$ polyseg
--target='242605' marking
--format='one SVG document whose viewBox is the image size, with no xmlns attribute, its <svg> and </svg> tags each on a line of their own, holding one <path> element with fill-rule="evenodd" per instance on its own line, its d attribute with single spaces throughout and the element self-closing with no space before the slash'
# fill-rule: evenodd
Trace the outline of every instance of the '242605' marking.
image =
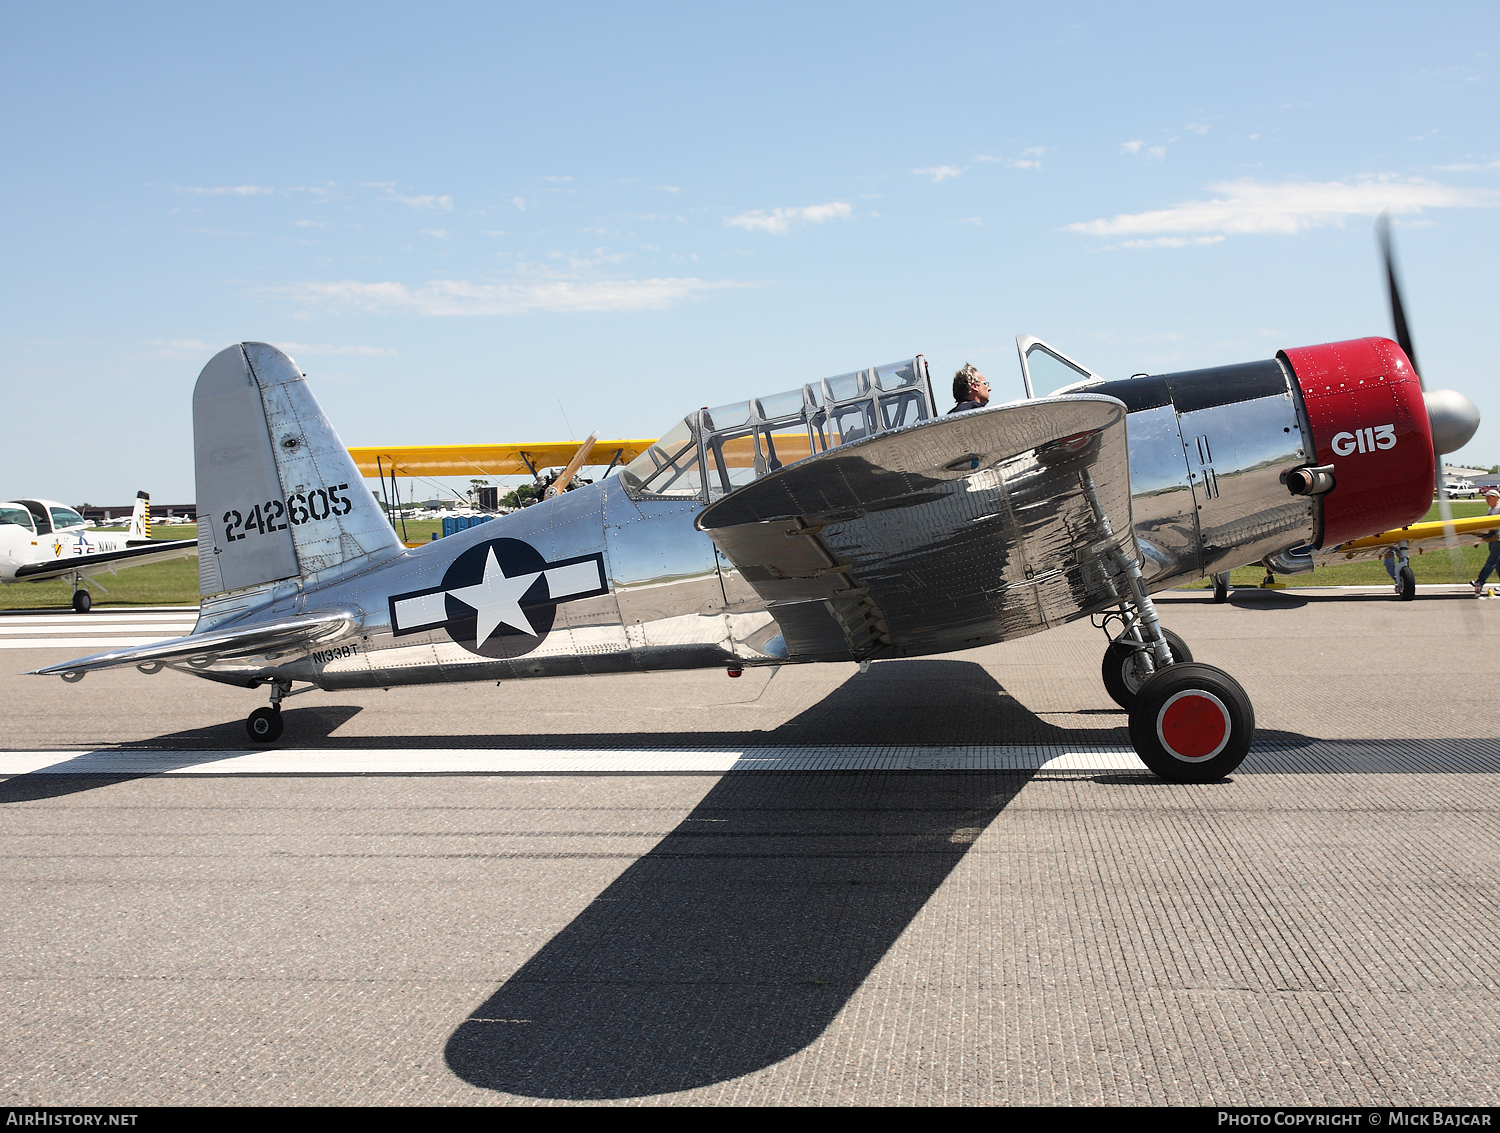
<svg viewBox="0 0 1500 1133">
<path fill-rule="evenodd" d="M 225 512 L 222 518 L 226 542 L 244 539 L 251 533 L 264 534 L 288 529 L 288 525 L 297 526 L 309 522 L 347 514 L 354 509 L 350 497 L 337 494 L 348 489 L 348 483 L 291 495 L 285 502 L 275 499 L 250 506 L 244 513 L 232 509 Z"/>
</svg>

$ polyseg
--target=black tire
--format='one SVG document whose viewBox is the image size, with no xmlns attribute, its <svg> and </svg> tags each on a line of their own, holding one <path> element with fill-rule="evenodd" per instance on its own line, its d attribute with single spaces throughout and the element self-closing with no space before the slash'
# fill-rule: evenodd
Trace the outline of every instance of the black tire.
<svg viewBox="0 0 1500 1133">
<path fill-rule="evenodd" d="M 1115 641 L 1107 650 L 1102 663 L 1101 674 L 1104 685 L 1111 698 L 1121 707 L 1129 711 L 1140 688 L 1144 682 L 1134 669 L 1139 651 Z M 1175 663 L 1192 662 L 1192 654 L 1184 641 L 1172 631 L 1162 628 Z"/>
<path fill-rule="evenodd" d="M 85 590 L 79 589 L 74 592 L 72 599 L 72 607 L 76 612 L 81 614 L 89 612 L 92 604 L 91 595 Z"/>
<path fill-rule="evenodd" d="M 1416 586 L 1414 572 L 1409 564 L 1402 567 L 1398 573 L 1399 589 L 1399 600 L 1410 601 L 1416 597 Z"/>
<path fill-rule="evenodd" d="M 252 742 L 259 744 L 272 744 L 281 736 L 284 726 L 280 711 L 269 707 L 263 707 L 252 712 L 246 721 L 247 732 Z"/>
<path fill-rule="evenodd" d="M 1230 588 L 1228 572 L 1212 576 L 1213 582 L 1213 599 L 1216 604 L 1222 604 L 1228 600 Z"/>
<path fill-rule="evenodd" d="M 1129 729 L 1133 747 L 1146 765 L 1161 778 L 1174 782 L 1199 783 L 1220 780 L 1237 768 L 1249 751 L 1255 728 L 1253 707 L 1240 685 L 1229 674 L 1203 663 L 1176 664 L 1154 675 L 1139 691 L 1130 714 Z"/>
</svg>

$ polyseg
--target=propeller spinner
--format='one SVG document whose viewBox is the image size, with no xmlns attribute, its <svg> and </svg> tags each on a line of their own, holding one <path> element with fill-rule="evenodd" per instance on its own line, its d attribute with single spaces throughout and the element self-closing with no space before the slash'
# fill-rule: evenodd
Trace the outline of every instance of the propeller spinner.
<svg viewBox="0 0 1500 1133">
<path fill-rule="evenodd" d="M 1480 423 L 1480 414 L 1476 405 L 1459 391 L 1429 389 L 1422 378 L 1405 314 L 1401 291 L 1395 267 L 1388 214 L 1383 213 L 1376 224 L 1388 283 L 1390 306 L 1396 341 L 1405 353 L 1420 382 L 1430 422 L 1435 453 L 1442 454 L 1457 451 L 1473 437 Z M 1441 486 L 1440 471 L 1436 478 Z"/>
</svg>

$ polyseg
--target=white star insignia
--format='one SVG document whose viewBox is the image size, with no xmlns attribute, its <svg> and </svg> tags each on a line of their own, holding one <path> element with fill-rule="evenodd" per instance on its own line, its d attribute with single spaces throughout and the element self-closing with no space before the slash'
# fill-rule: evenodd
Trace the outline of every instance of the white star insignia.
<svg viewBox="0 0 1500 1133">
<path fill-rule="evenodd" d="M 478 615 L 475 643 L 476 647 L 484 644 L 500 625 L 505 624 L 534 637 L 538 636 L 526 615 L 520 607 L 519 601 L 542 572 L 534 572 L 507 577 L 497 562 L 493 547 L 489 547 L 483 580 L 475 585 L 447 591 L 447 594 L 472 607 Z"/>
</svg>

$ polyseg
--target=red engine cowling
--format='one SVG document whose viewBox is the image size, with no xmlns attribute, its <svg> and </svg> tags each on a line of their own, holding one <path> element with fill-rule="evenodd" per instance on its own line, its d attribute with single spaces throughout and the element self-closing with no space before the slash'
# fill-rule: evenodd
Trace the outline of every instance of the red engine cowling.
<svg viewBox="0 0 1500 1133">
<path fill-rule="evenodd" d="M 1405 354 L 1397 344 L 1384 338 L 1367 338 L 1286 350 L 1281 355 L 1293 371 L 1302 394 L 1320 465 L 1333 465 L 1336 487 L 1322 496 L 1323 524 L 1320 549 L 1417 521 L 1430 506 L 1434 490 L 1434 453 L 1431 429 L 1419 380 Z"/>
</svg>

